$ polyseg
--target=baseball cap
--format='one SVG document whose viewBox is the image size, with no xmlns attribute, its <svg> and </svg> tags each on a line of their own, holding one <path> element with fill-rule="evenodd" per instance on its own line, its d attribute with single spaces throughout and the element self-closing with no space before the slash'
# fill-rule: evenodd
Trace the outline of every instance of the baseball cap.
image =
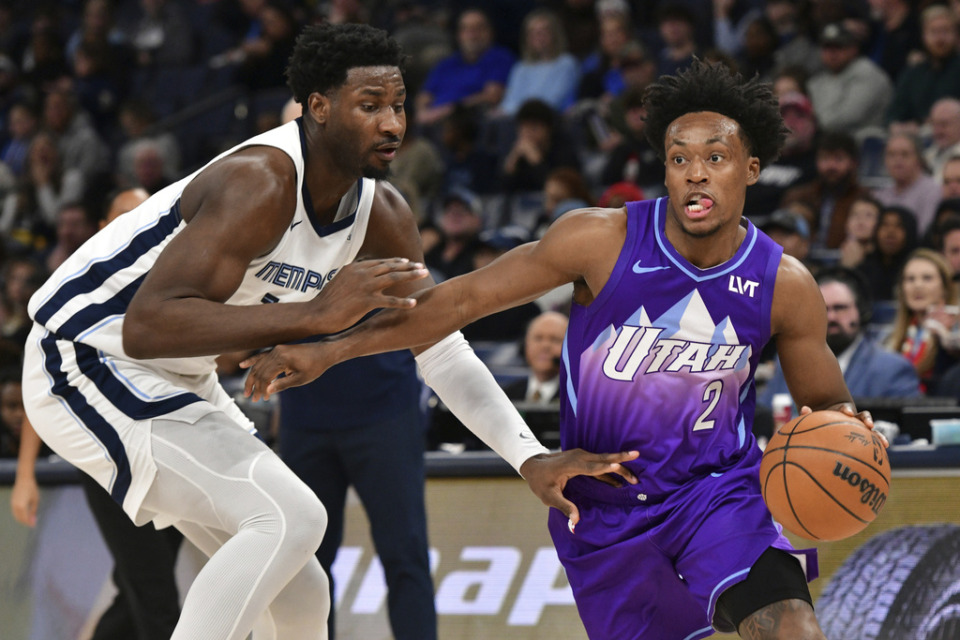
<svg viewBox="0 0 960 640">
<path fill-rule="evenodd" d="M 855 35 L 844 27 L 841 23 L 832 23 L 825 26 L 821 32 L 819 41 L 822 46 L 844 46 L 857 45 L 858 41 Z"/>
<path fill-rule="evenodd" d="M 809 238 L 810 234 L 808 222 L 800 215 L 788 209 L 777 209 L 767 217 L 761 220 L 758 226 L 762 231 L 767 232 L 774 229 L 778 229 L 790 233 L 800 234 L 803 238 Z"/>
<path fill-rule="evenodd" d="M 445 195 L 443 199 L 443 205 L 445 206 L 451 202 L 459 202 L 465 205 L 470 212 L 478 216 L 482 213 L 482 204 L 480 198 L 472 191 L 463 187 L 452 187 Z"/>
<path fill-rule="evenodd" d="M 529 232 L 524 228 L 517 225 L 511 225 L 499 228 L 487 230 L 481 233 L 479 237 L 479 243 L 483 246 L 491 248 L 498 251 L 508 251 L 529 241 L 530 237 Z"/>
<path fill-rule="evenodd" d="M 601 195 L 598 200 L 598 206 L 603 208 L 612 207 L 622 207 L 626 202 L 643 200 L 644 196 L 643 190 L 634 184 L 626 181 L 622 181 L 610 185 Z"/>
<path fill-rule="evenodd" d="M 790 108 L 796 109 L 805 115 L 811 115 L 813 112 L 812 102 L 808 97 L 801 93 L 795 91 L 791 91 L 786 93 L 779 98 L 779 105 L 781 113 Z"/>
</svg>

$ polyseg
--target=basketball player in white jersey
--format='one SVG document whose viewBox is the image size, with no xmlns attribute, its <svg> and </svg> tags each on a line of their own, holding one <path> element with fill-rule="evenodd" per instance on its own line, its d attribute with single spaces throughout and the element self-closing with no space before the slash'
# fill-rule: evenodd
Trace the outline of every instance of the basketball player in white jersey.
<svg viewBox="0 0 960 640">
<path fill-rule="evenodd" d="M 213 357 L 223 352 L 262 348 L 347 328 L 375 308 L 411 308 L 411 294 L 429 285 L 412 211 L 384 179 L 405 132 L 400 47 L 382 31 L 359 25 L 309 27 L 300 37 L 288 69 L 288 82 L 304 112 L 300 119 L 239 144 L 106 227 L 59 268 L 31 300 L 29 310 L 35 323 L 25 354 L 24 400 L 31 423 L 53 450 L 102 484 L 138 524 L 174 525 L 210 557 L 188 593 L 173 640 L 257 638 L 325 639 L 329 596 L 325 575 L 313 554 L 322 538 L 327 516 L 314 495 L 253 433 L 253 427 L 216 381 Z M 415 350 L 423 375 L 457 416 L 517 469 L 543 501 L 559 506 L 565 481 L 576 474 L 634 476 L 618 464 L 637 454 L 547 453 L 523 423 L 493 379 L 460 336 Z"/>
</svg>

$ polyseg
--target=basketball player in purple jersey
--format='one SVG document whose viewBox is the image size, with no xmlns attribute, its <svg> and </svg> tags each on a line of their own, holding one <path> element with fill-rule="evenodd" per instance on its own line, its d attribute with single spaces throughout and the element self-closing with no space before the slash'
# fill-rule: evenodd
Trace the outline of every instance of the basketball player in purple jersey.
<svg viewBox="0 0 960 640">
<path fill-rule="evenodd" d="M 622 209 L 587 209 L 571 212 L 555 222 L 541 241 L 517 248 L 486 268 L 419 293 L 416 309 L 402 313 L 385 311 L 368 324 L 323 344 L 281 348 L 253 359 L 246 391 L 257 398 L 312 379 L 333 363 L 354 356 L 434 341 L 475 319 L 531 299 L 563 283 L 575 283 L 574 302 L 563 352 L 561 426 L 562 449 L 641 452 L 638 459 L 625 463 L 639 481 L 635 484 L 599 482 L 591 478 L 569 478 L 563 486 L 565 512 L 552 508 L 548 524 L 590 638 L 686 640 L 711 636 L 715 629 L 754 639 L 823 639 L 806 582 L 816 574 L 815 553 L 794 552 L 761 498 L 758 474 L 761 453 L 752 434 L 756 365 L 762 346 L 775 337 L 790 390 L 803 411 L 833 409 L 856 414 L 837 362 L 826 344 L 825 303 L 810 273 L 742 216 L 746 188 L 778 153 L 786 132 L 769 85 L 730 74 L 724 67 L 699 63 L 650 87 L 646 95 L 648 137 L 665 159 L 668 198 L 629 203 Z M 872 428 L 872 419 L 865 411 L 856 416 Z"/>
</svg>

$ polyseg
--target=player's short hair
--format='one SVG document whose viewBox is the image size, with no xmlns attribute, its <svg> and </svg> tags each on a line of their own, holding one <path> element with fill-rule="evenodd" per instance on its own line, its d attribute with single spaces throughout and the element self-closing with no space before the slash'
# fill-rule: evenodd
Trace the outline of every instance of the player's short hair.
<svg viewBox="0 0 960 640">
<path fill-rule="evenodd" d="M 341 25 L 321 24 L 306 27 L 298 37 L 286 71 L 287 83 L 298 103 L 305 104 L 310 94 L 314 92 L 324 94 L 345 84 L 348 72 L 352 68 L 372 66 L 396 66 L 403 72 L 405 57 L 399 43 L 388 35 L 386 31 L 363 24 L 345 24 Z"/>
<path fill-rule="evenodd" d="M 789 131 L 785 126 L 780 113 L 779 104 L 770 84 L 761 81 L 756 76 L 748 80 L 721 64 L 713 64 L 697 59 L 688 68 L 672 76 L 664 76 L 645 90 L 644 99 L 646 110 L 646 137 L 662 161 L 666 159 L 665 136 L 669 125 L 683 115 L 700 112 L 715 112 L 732 119 L 739 125 L 740 135 L 750 154 L 758 158 L 762 168 L 777 158 Z"/>
</svg>

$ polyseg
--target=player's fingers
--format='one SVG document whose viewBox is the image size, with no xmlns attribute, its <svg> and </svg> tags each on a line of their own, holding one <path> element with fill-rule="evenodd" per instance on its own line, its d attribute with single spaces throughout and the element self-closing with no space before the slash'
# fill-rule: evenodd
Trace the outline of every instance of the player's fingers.
<svg viewBox="0 0 960 640">
<path fill-rule="evenodd" d="M 805 405 L 800 408 L 799 415 L 805 415 L 811 413 L 812 413 L 812 408 L 806 405 Z"/>
<path fill-rule="evenodd" d="M 284 376 L 275 378 L 267 385 L 266 392 L 269 394 L 277 393 L 291 387 L 298 386 L 303 384 L 303 376 L 300 372 L 290 371 L 286 371 Z"/>
<path fill-rule="evenodd" d="M 376 286 L 382 289 L 386 289 L 396 285 L 422 279 L 429 275 L 429 271 L 421 265 L 419 268 L 395 270 L 390 271 L 378 276 L 376 280 Z"/>
<path fill-rule="evenodd" d="M 382 302 L 378 306 L 386 308 L 409 309 L 416 306 L 416 299 L 412 298 L 404 298 L 392 296 L 384 296 L 381 298 Z"/>
<path fill-rule="evenodd" d="M 871 429 L 875 427 L 874 421 L 870 412 L 865 410 L 860 412 L 853 417 L 855 417 L 865 424 L 864 425 Z"/>
<path fill-rule="evenodd" d="M 580 517 L 576 505 L 570 502 L 570 511 L 567 513 L 568 517 L 568 528 L 571 534 L 575 534 L 575 529 L 576 525 L 579 521 Z"/>
<path fill-rule="evenodd" d="M 635 475 L 626 467 L 619 463 L 636 459 L 639 455 L 639 451 L 629 451 L 627 452 L 600 454 L 584 454 L 585 458 L 581 461 L 584 463 L 583 474 L 598 477 L 608 474 L 615 474 L 623 477 L 624 480 L 631 484 L 636 484 L 638 481 Z"/>
<path fill-rule="evenodd" d="M 239 365 L 242 368 L 249 368 L 253 366 L 268 354 L 266 353 L 258 353 L 248 357 L 240 362 Z"/>
</svg>

